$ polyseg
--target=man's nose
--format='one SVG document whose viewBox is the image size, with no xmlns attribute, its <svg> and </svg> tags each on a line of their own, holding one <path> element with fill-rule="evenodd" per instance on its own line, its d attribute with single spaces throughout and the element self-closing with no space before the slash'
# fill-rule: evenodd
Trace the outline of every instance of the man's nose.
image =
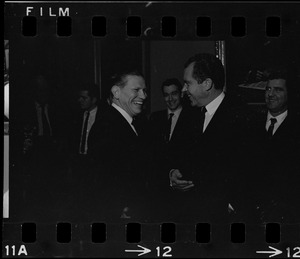
<svg viewBox="0 0 300 259">
<path fill-rule="evenodd" d="M 141 89 L 139 92 L 139 97 L 142 99 L 146 99 L 147 98 L 147 94 L 146 91 Z"/>
</svg>

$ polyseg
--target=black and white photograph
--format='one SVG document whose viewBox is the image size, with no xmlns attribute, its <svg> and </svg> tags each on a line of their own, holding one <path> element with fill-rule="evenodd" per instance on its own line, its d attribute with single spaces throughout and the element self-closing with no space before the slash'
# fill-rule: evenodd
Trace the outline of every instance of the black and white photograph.
<svg viewBox="0 0 300 259">
<path fill-rule="evenodd" d="M 239 2 L 123 1 L 49 1 L 45 2 L 21 1 L 4 1 L 4 147 L 2 256 L 6 258 L 15 257 L 90 257 L 105 258 L 126 257 L 240 258 L 300 257 L 300 7 L 299 2 Z"/>
</svg>

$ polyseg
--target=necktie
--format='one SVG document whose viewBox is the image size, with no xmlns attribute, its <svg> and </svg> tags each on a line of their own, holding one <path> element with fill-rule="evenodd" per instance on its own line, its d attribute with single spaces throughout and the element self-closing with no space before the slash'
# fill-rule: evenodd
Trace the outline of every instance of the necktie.
<svg viewBox="0 0 300 259">
<path fill-rule="evenodd" d="M 41 108 L 43 109 L 41 109 L 42 117 L 43 132 L 43 136 L 45 136 L 49 137 L 50 135 L 50 129 L 48 121 L 46 115 L 45 110 L 45 106 L 44 104 Z"/>
<path fill-rule="evenodd" d="M 137 120 L 136 119 L 134 116 L 133 119 L 131 123 L 135 130 L 137 134 L 139 133 Z"/>
<path fill-rule="evenodd" d="M 89 117 L 90 114 L 89 111 L 87 111 L 85 120 L 84 125 L 83 131 L 82 133 L 81 144 L 80 149 L 80 153 L 84 154 L 85 152 L 86 139 L 87 133 L 87 129 Z"/>
<path fill-rule="evenodd" d="M 201 108 L 199 122 L 199 130 L 201 133 L 201 134 L 203 133 L 203 129 L 205 118 L 205 114 L 207 110 L 205 106 L 202 106 Z"/>
<path fill-rule="evenodd" d="M 170 113 L 169 115 L 167 129 L 166 139 L 167 143 L 169 141 L 171 136 L 170 137 L 171 133 L 172 119 L 174 115 L 174 113 Z"/>
<path fill-rule="evenodd" d="M 272 138 L 273 134 L 274 126 L 277 121 L 277 119 L 276 118 L 272 118 L 270 119 L 271 123 L 269 127 L 267 132 L 268 138 Z"/>
</svg>

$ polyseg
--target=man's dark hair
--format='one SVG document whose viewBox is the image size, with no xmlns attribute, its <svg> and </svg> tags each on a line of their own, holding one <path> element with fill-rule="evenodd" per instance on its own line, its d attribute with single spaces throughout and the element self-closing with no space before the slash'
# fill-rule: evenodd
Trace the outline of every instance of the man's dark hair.
<svg viewBox="0 0 300 259">
<path fill-rule="evenodd" d="M 297 77 L 297 73 L 295 65 L 291 64 L 286 64 L 282 65 L 272 66 L 268 68 L 269 74 L 267 79 L 270 80 L 279 79 L 283 79 L 286 81 L 285 84 L 287 90 L 288 98 L 288 106 L 290 107 L 294 106 L 299 105 L 299 100 L 300 96 L 298 82 Z"/>
<path fill-rule="evenodd" d="M 99 88 L 96 84 L 92 83 L 84 83 L 82 84 L 81 84 L 78 90 L 79 91 L 88 91 L 88 95 L 92 98 L 96 97 L 98 101 L 99 99 Z"/>
<path fill-rule="evenodd" d="M 180 81 L 176 78 L 169 78 L 171 79 L 167 79 L 162 83 L 161 88 L 162 92 L 164 92 L 164 86 L 168 86 L 173 85 L 177 86 L 178 91 L 181 92 L 183 86 L 182 85 Z"/>
<path fill-rule="evenodd" d="M 112 76 L 111 78 L 111 82 L 110 86 L 116 85 L 122 88 L 123 87 L 126 85 L 127 81 L 127 76 L 140 76 L 144 78 L 144 75 L 139 71 L 135 69 L 131 70 L 123 71 L 121 73 L 117 73 Z"/>
<path fill-rule="evenodd" d="M 288 70 L 286 68 L 282 68 L 275 67 L 268 69 L 269 73 L 268 80 L 279 79 L 283 79 L 287 80 L 288 78 Z"/>
<path fill-rule="evenodd" d="M 191 63 L 195 62 L 193 67 L 193 71 L 192 75 L 198 83 L 202 83 L 205 79 L 209 78 L 213 81 L 215 89 L 223 89 L 225 81 L 225 75 L 224 68 L 221 61 L 215 56 L 211 54 L 207 53 L 199 53 L 201 54 L 197 54 L 192 57 L 188 59 L 183 68 L 187 68 Z"/>
<path fill-rule="evenodd" d="M 116 73 L 112 75 L 109 81 L 109 89 L 108 98 L 109 102 L 111 102 L 113 98 L 113 95 L 110 90 L 115 85 L 116 85 L 122 88 L 126 85 L 127 81 L 127 76 L 139 76 L 144 78 L 144 76 L 139 70 L 135 69 L 127 69 L 129 70 L 124 70 L 120 72 Z"/>
</svg>

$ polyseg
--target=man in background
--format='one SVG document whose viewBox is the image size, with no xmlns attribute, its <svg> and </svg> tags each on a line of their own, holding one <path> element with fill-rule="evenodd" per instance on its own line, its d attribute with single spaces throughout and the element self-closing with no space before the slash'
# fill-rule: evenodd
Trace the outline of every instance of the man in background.
<svg viewBox="0 0 300 259">
<path fill-rule="evenodd" d="M 153 158 L 151 178 L 150 183 L 154 185 L 157 190 L 154 196 L 156 205 L 160 208 L 160 212 L 157 216 L 164 218 L 165 214 L 170 212 L 166 205 L 169 199 L 170 189 L 165 187 L 169 180 L 167 170 L 172 162 L 185 153 L 191 141 L 195 141 L 192 138 L 192 132 L 194 121 L 197 111 L 188 105 L 183 105 L 182 98 L 182 85 L 177 78 L 171 78 L 166 80 L 162 83 L 161 88 L 162 94 L 166 104 L 166 109 L 154 112 L 150 116 L 150 130 L 149 134 L 151 139 Z M 165 212 L 162 211 L 165 207 Z"/>
<path fill-rule="evenodd" d="M 93 183 L 95 177 L 93 173 L 95 162 L 92 154 L 94 150 L 93 147 L 95 143 L 98 133 L 95 126 L 100 122 L 102 116 L 105 111 L 105 107 L 99 99 L 99 91 L 97 86 L 91 83 L 82 83 L 77 92 L 77 103 L 79 110 L 75 115 L 69 129 L 70 132 L 69 137 L 69 145 L 70 155 L 69 159 L 68 182 L 71 186 L 70 188 L 73 198 L 74 203 L 73 207 L 79 210 L 75 214 L 80 218 L 85 212 L 82 206 L 89 197 L 85 195 L 87 191 Z"/>
<path fill-rule="evenodd" d="M 297 82 L 295 76 L 285 66 L 271 68 L 265 91 L 266 113 L 256 119 L 253 123 L 255 137 L 253 149 L 254 159 L 259 162 L 255 163 L 252 176 L 252 182 L 255 187 L 255 192 L 251 193 L 262 222 L 268 221 L 273 222 L 299 222 L 300 212 L 299 199 L 298 173 L 300 170 L 299 164 L 300 148 L 300 140 L 299 135 L 300 129 L 299 110 L 295 109 L 295 103 L 299 97 L 297 94 Z"/>
</svg>

